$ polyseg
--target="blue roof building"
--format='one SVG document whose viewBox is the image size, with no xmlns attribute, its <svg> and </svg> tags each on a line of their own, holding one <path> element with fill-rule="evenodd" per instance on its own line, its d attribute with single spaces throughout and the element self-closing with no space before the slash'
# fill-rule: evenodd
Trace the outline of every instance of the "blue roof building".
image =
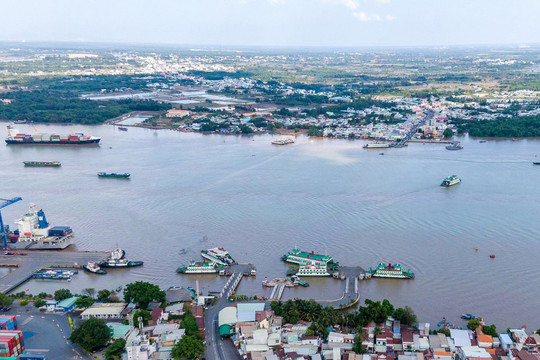
<svg viewBox="0 0 540 360">
<path fill-rule="evenodd" d="M 77 299 L 77 297 L 70 297 L 72 298 L 65 299 L 61 301 L 57 304 L 56 305 L 55 311 L 67 312 L 72 311 L 75 307 L 75 303 Z"/>
</svg>

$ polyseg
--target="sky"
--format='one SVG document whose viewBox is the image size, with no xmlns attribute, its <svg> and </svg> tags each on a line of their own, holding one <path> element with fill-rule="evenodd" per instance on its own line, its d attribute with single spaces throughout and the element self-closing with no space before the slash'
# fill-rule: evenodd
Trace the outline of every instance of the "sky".
<svg viewBox="0 0 540 360">
<path fill-rule="evenodd" d="M 523 44 L 540 44 L 540 0 L 83 0 L 3 0 L 0 12 L 0 41 L 60 41 L 223 46 L 318 47 L 429 46 Z"/>
</svg>

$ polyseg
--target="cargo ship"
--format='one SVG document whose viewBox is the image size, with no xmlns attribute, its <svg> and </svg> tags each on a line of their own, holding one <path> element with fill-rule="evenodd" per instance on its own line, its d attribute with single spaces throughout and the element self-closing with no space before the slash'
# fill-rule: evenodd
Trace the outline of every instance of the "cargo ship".
<svg viewBox="0 0 540 360">
<path fill-rule="evenodd" d="M 363 148 L 368 149 L 389 148 L 391 147 L 391 144 L 387 143 L 368 143 L 364 145 Z"/>
<path fill-rule="evenodd" d="M 326 265 L 334 262 L 332 257 L 327 255 L 317 254 L 313 252 L 305 252 L 295 248 L 288 253 L 282 256 L 282 260 L 286 262 L 302 265 L 313 263 L 320 265 Z"/>
<path fill-rule="evenodd" d="M 23 161 L 24 165 L 27 167 L 60 167 L 61 165 L 62 164 L 58 161 Z"/>
<path fill-rule="evenodd" d="M 177 269 L 177 273 L 195 274 L 216 273 L 218 272 L 218 268 L 216 263 L 212 261 L 210 262 L 202 261 L 204 262 L 200 262 L 190 261 L 189 265 L 180 267 Z"/>
<path fill-rule="evenodd" d="M 102 177 L 121 178 L 128 178 L 130 177 L 130 173 L 114 173 L 98 172 L 98 177 Z"/>
<path fill-rule="evenodd" d="M 14 236 L 10 237 L 11 241 L 10 247 L 20 249 L 52 249 L 64 249 L 72 244 L 73 232 L 69 226 L 51 226 L 47 221 L 43 210 L 38 211 L 35 204 L 30 204 L 29 211 L 14 223 L 18 225 L 18 229 L 14 231 Z"/>
<path fill-rule="evenodd" d="M 86 135 L 83 133 L 57 134 L 33 134 L 18 133 L 17 130 L 8 128 L 8 135 L 5 141 L 9 145 L 98 145 L 101 139 L 102 138 Z"/>
<path fill-rule="evenodd" d="M 461 182 L 461 179 L 455 175 L 452 175 L 447 177 L 442 181 L 441 186 L 445 187 L 449 187 L 457 184 Z"/>
<path fill-rule="evenodd" d="M 409 279 L 413 279 L 415 275 L 410 270 L 404 271 L 400 264 L 392 264 L 390 263 L 387 265 L 381 262 L 374 271 L 370 266 L 368 273 L 373 277 L 390 278 Z"/>
<path fill-rule="evenodd" d="M 96 274 L 101 275 L 107 274 L 107 271 L 102 269 L 101 268 L 97 263 L 93 262 L 88 262 L 88 264 L 87 265 L 83 265 L 83 269 L 88 272 Z"/>
<path fill-rule="evenodd" d="M 202 257 L 211 261 L 219 265 L 224 265 L 228 266 L 236 263 L 234 259 L 231 256 L 228 251 L 223 248 L 210 248 L 212 249 L 202 250 L 201 253 Z"/>
</svg>

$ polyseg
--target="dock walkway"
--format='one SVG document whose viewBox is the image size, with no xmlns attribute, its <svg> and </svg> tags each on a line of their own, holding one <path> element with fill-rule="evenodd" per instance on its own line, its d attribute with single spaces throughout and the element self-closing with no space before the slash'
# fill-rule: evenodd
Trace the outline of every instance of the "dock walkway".
<svg viewBox="0 0 540 360">
<path fill-rule="evenodd" d="M 3 293 L 8 293 L 30 279 L 35 272 L 46 267 L 64 267 L 68 268 L 86 264 L 90 261 L 99 261 L 107 257 L 108 252 L 90 252 L 60 251 L 26 251 L 27 255 L 0 255 L 0 267 L 10 265 L 16 267 L 0 279 L 0 291 Z"/>
</svg>

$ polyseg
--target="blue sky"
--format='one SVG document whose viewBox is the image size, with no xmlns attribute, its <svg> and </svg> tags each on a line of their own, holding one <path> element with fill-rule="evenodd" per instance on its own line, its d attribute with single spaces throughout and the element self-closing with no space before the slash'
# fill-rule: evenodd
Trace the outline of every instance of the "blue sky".
<svg viewBox="0 0 540 360">
<path fill-rule="evenodd" d="M 540 43 L 540 0 L 145 0 L 18 0 L 3 2 L 0 14 L 0 41 L 84 41 L 99 42 L 194 45 L 249 46 L 421 46 L 485 44 L 521 44 Z"/>
</svg>

